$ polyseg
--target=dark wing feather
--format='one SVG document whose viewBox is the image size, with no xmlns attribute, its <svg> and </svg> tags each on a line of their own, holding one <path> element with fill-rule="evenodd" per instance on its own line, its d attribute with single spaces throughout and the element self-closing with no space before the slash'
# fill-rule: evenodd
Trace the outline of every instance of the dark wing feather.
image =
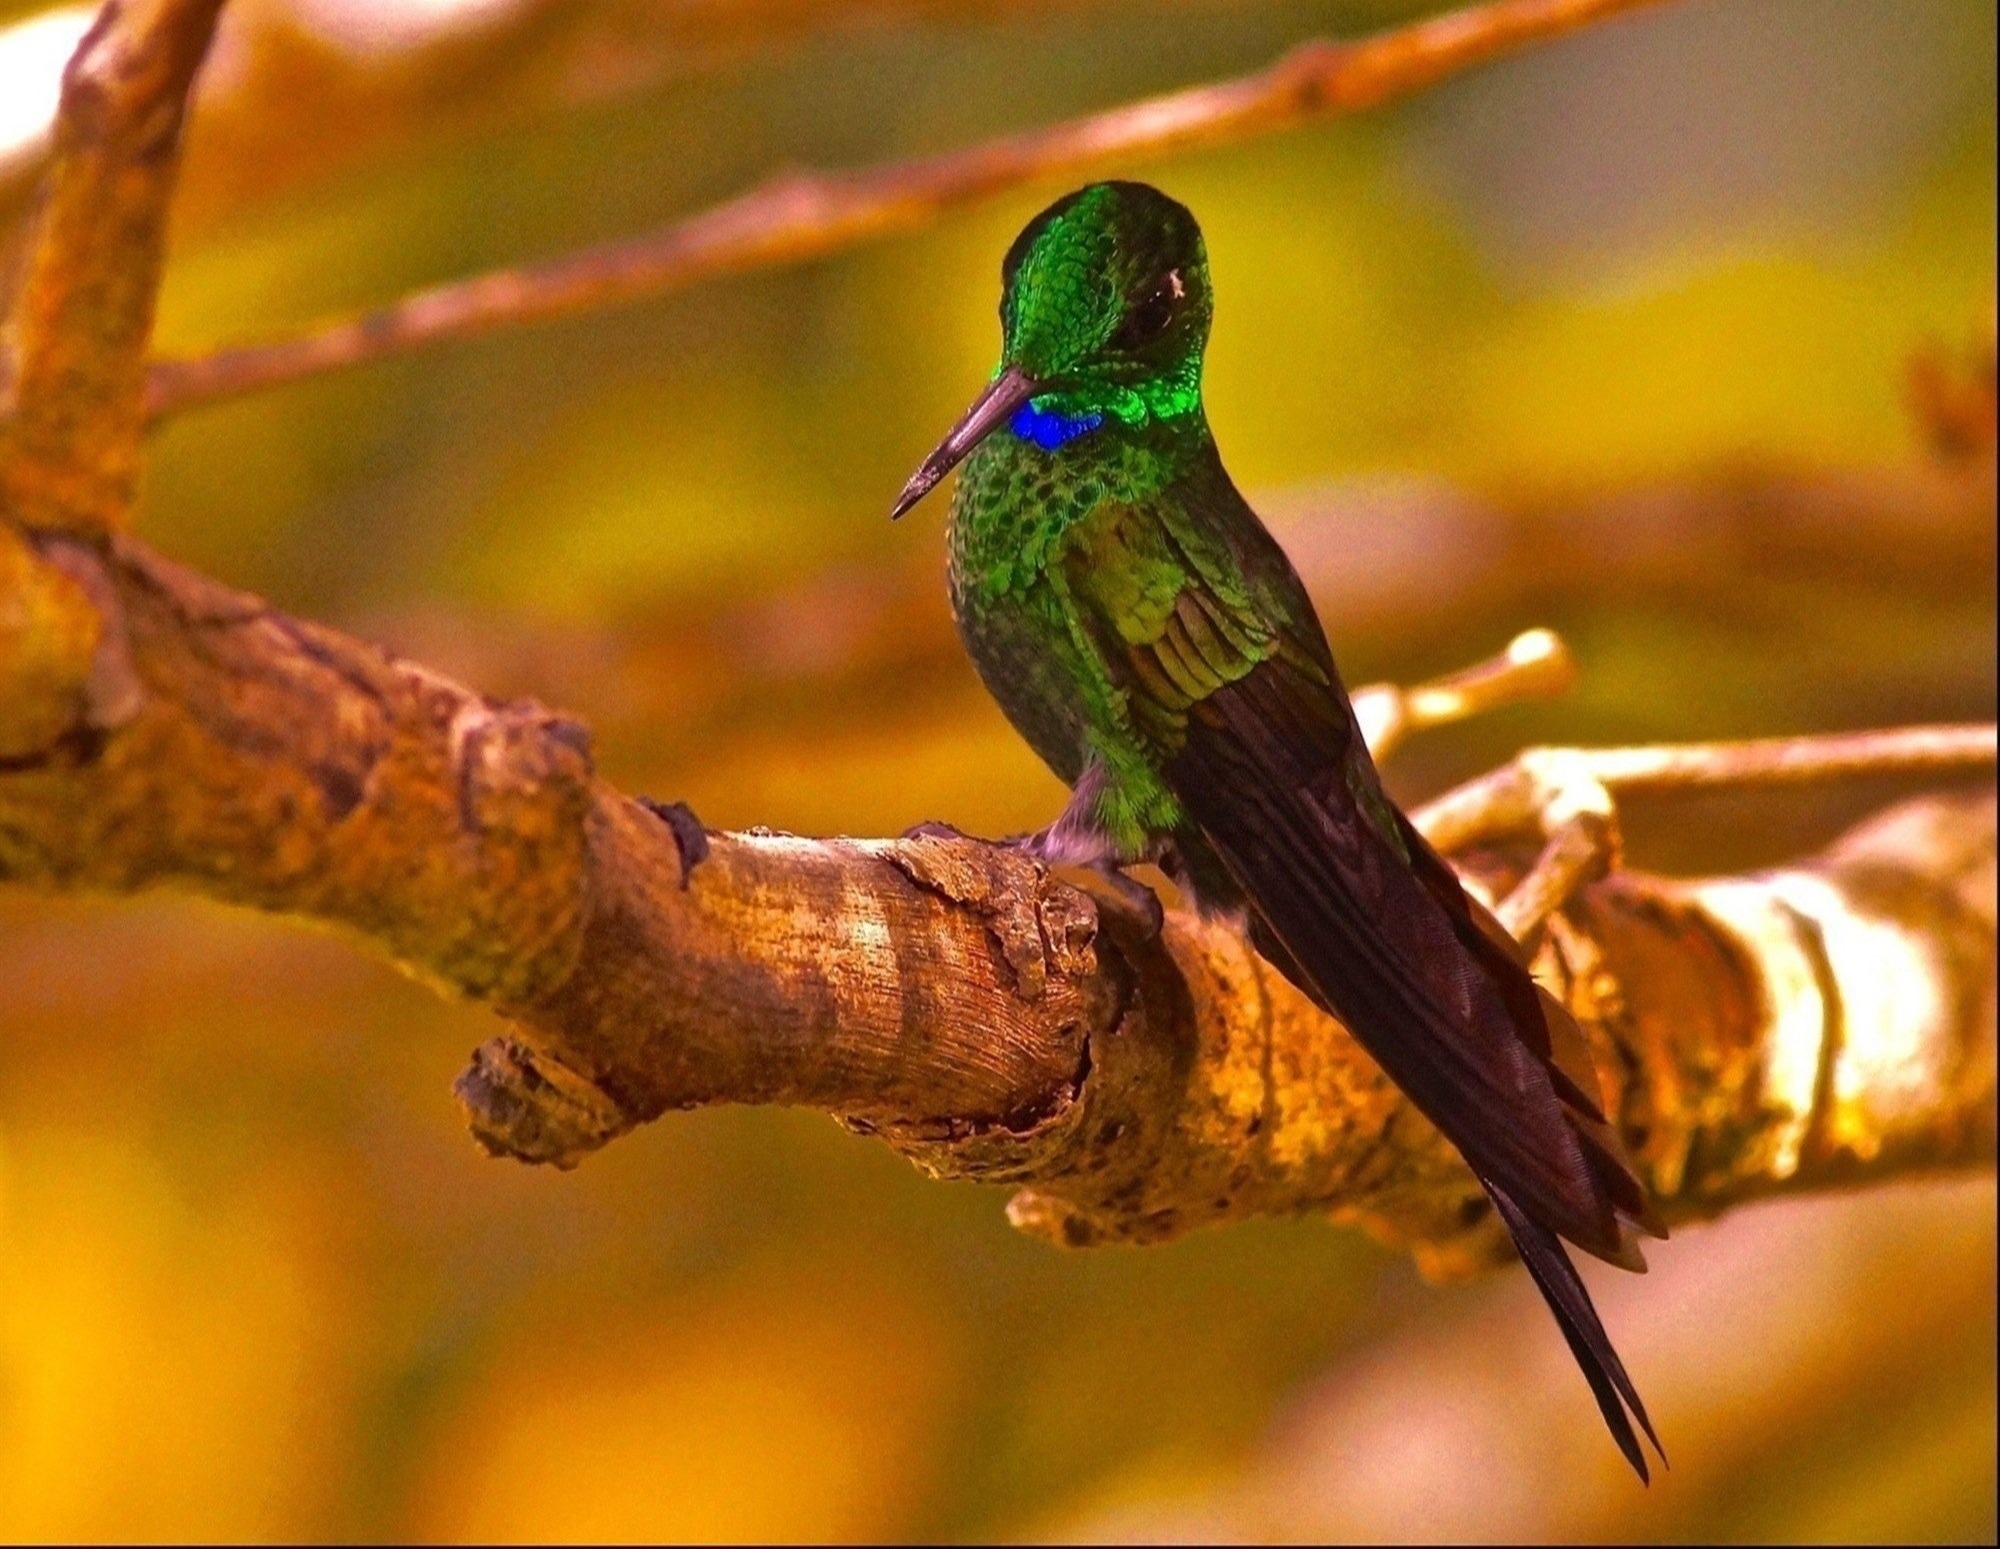
<svg viewBox="0 0 2000 1549">
<path fill-rule="evenodd" d="M 1177 566 L 1184 584 L 1174 601 L 1137 628 L 1130 609 L 1085 618 L 1136 725 L 1160 743 L 1166 780 L 1204 844 L 1253 909 L 1253 927 L 1273 964 L 1340 1020 L 1465 1157 L 1486 1188 L 1592 1387 L 1614 1437 L 1643 1478 L 1646 1468 L 1624 1405 L 1651 1438 L 1650 1422 L 1557 1235 L 1615 1263 L 1643 1269 L 1626 1220 L 1650 1224 L 1644 1192 L 1605 1122 L 1579 1032 L 1528 973 L 1517 949 L 1383 794 L 1309 600 L 1289 564 L 1217 467 L 1137 523 L 1130 512 L 1106 533 L 1140 532 L 1147 566 Z M 1091 613 L 1092 575 L 1081 565 L 1070 586 Z M 1098 566 L 1117 556 L 1081 549 Z"/>
<path fill-rule="evenodd" d="M 1341 1019 L 1390 1076 L 1460 1149 L 1477 1172 L 1500 1183 L 1533 1216 L 1584 1248 L 1618 1261 L 1629 1258 L 1614 1199 L 1592 1165 L 1540 1052 L 1515 1027 L 1517 1013 L 1485 964 L 1467 950 L 1449 914 L 1420 880 L 1409 857 L 1382 835 L 1352 788 L 1349 760 L 1365 756 L 1351 730 L 1329 734 L 1323 719 L 1325 688 L 1273 660 L 1191 707 L 1183 747 L 1166 766 L 1170 786 L 1302 977 L 1301 988 Z M 1534 987 L 1519 965 L 1508 964 L 1534 1005 Z"/>
<path fill-rule="evenodd" d="M 1580 1028 L 1568 1010 L 1532 977 L 1524 950 L 1489 911 L 1465 891 L 1456 874 L 1401 811 L 1394 810 L 1395 823 L 1418 878 L 1446 912 L 1461 946 L 1478 961 L 1508 1004 L 1513 1028 L 1543 1062 L 1569 1123 L 1581 1142 L 1590 1166 L 1621 1217 L 1649 1235 L 1664 1239 L 1667 1234 L 1641 1181 L 1634 1174 L 1604 1112 L 1596 1068 Z M 1635 1244 L 1622 1234 L 1618 1252 L 1599 1255 L 1630 1270 L 1643 1271 L 1646 1265 Z"/>
</svg>

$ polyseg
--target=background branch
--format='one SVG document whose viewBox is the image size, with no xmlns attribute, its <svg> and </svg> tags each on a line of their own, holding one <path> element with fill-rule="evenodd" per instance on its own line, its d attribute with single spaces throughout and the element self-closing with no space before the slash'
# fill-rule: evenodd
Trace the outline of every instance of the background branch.
<svg viewBox="0 0 2000 1549">
<path fill-rule="evenodd" d="M 21 524 L 101 531 L 123 521 L 137 478 L 145 347 L 152 327 L 187 96 L 213 35 L 222 0 L 108 0 L 65 71 L 54 155 L 26 267 L 13 302 L 0 369 L 0 504 Z"/>
<path fill-rule="evenodd" d="M 314 11 L 290 5 L 257 4 L 231 11 L 229 72 L 204 84 L 198 99 L 204 151 L 183 182 L 181 202 L 195 225 L 384 156 L 418 154 L 444 137 L 501 130 L 526 116 L 628 101 L 665 83 L 695 81 L 802 46 L 927 27 L 967 28 L 1030 17 L 1061 21 L 1107 10 L 1105 0 L 723 0 L 508 0 L 483 10 L 475 26 L 451 10 L 398 7 L 387 50 L 368 13 Z M 17 130 L 12 146 L 0 140 L 0 251 L 4 249 L 51 151 L 48 139 Z M 1183 0 L 1187 10 L 1247 7 L 1246 0 Z M 0 3 L 0 39 L 23 5 Z"/>
<path fill-rule="evenodd" d="M 1257 74 L 1173 93 L 939 155 L 906 159 L 846 173 L 783 177 L 660 231 L 586 250 L 536 266 L 499 271 L 422 290 L 396 303 L 300 336 L 154 364 L 148 380 L 147 409 L 156 418 L 205 403 L 507 327 L 635 301 L 709 277 L 819 256 L 876 236 L 925 224 L 955 205 L 1058 174 L 1076 180 L 1145 157 L 1227 143 L 1325 116 L 1362 111 L 1424 88 L 1449 75 L 1520 48 L 1659 0 L 1491 0 L 1351 43 L 1317 42 L 1303 46 Z"/>
<path fill-rule="evenodd" d="M 1499 656 L 1458 673 L 1410 688 L 1375 684 L 1354 691 L 1352 701 L 1366 741 L 1378 760 L 1386 759 L 1413 733 L 1455 723 L 1502 705 L 1535 698 L 1555 698 L 1568 690 L 1575 681 L 1576 665 L 1565 643 L 1549 629 L 1534 629 L 1518 635 Z"/>
</svg>

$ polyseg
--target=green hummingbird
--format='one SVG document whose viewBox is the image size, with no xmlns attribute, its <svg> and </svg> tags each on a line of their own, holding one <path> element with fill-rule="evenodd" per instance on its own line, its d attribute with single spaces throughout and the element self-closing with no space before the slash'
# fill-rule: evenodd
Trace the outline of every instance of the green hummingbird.
<svg viewBox="0 0 2000 1549">
<path fill-rule="evenodd" d="M 1625 1268 L 1643 1270 L 1634 1231 L 1663 1236 L 1598 1102 L 1596 1078 L 1573 1020 L 1529 975 L 1519 950 L 1384 792 L 1310 598 L 1294 569 L 1225 472 L 1203 410 L 1202 366 L 1213 310 L 1203 236 L 1188 209 L 1146 184 L 1106 181 L 1072 193 L 1033 218 L 1002 262 L 1002 360 L 989 385 L 903 488 L 891 514 L 901 516 L 962 462 L 949 528 L 949 586 L 958 629 L 981 678 L 1012 723 L 1073 793 L 1054 824 L 1023 842 L 1043 860 L 1102 869 L 1157 861 L 1206 908 L 1240 913 L 1262 955 L 1351 1033 L 1470 1163 L 1559 1324 L 1617 1444 L 1643 1479 L 1649 1473 L 1631 1419 L 1660 1447 L 1644 1408 L 1559 1238 Z"/>
</svg>

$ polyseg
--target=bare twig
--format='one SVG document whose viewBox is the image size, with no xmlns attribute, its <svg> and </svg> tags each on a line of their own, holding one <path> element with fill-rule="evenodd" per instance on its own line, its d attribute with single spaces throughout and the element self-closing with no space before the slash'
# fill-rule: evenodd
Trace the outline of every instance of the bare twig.
<svg viewBox="0 0 2000 1549">
<path fill-rule="evenodd" d="M 1500 655 L 1467 669 L 1409 689 L 1388 685 L 1372 685 L 1356 690 L 1351 698 L 1366 741 L 1377 760 L 1386 759 L 1413 733 L 1450 724 L 1507 704 L 1561 696 L 1575 683 L 1575 662 L 1561 637 L 1543 628 L 1520 633 Z"/>
<path fill-rule="evenodd" d="M 1616 796 L 1794 784 L 1890 774 L 1947 775 L 1991 771 L 1999 754 L 1994 725 L 1915 727 L 1826 736 L 1614 749 L 1541 748 L 1524 751 L 1507 765 L 1442 796 L 1413 815 L 1417 825 L 1445 854 L 1460 854 L 1478 845 L 1531 834 L 1545 841 L 1529 873 L 1496 908 L 1503 925 L 1525 943 L 1582 888 L 1614 870 L 1622 850 Z"/>
<path fill-rule="evenodd" d="M 1993 769 L 1996 759 L 1996 732 L 1992 724 L 1913 727 L 1808 737 L 1610 749 L 1541 748 L 1524 751 L 1509 764 L 1434 801 L 1413 816 L 1419 827 L 1440 850 L 1454 854 L 1481 842 L 1533 832 L 1552 837 L 1576 812 L 1612 813 L 1614 796 L 1819 782 L 1885 774 L 1953 775 Z"/>
<path fill-rule="evenodd" d="M 954 205 L 1058 174 L 1074 178 L 1133 161 L 1238 140 L 1323 116 L 1361 111 L 1416 91 L 1480 62 L 1658 0 L 1492 0 L 1352 43 L 1311 42 L 1255 75 L 1189 89 L 944 154 L 890 162 L 852 172 L 782 178 L 655 233 L 586 250 L 539 266 L 495 272 L 421 291 L 383 308 L 288 339 L 155 364 L 148 384 L 148 407 L 155 416 L 509 326 L 630 302 L 708 277 L 819 256 L 879 235 L 922 225 Z"/>
<path fill-rule="evenodd" d="M 222 0 L 108 0 L 67 67 L 57 122 L 55 155 L 29 257 L 8 323 L 0 387 L 6 410 L 0 425 L 0 509 L 25 526 L 106 531 L 125 517 L 137 475 L 147 343 L 151 332 L 186 99 L 213 34 Z"/>
<path fill-rule="evenodd" d="M 1509 933 L 1524 944 L 1533 944 L 1548 919 L 1565 907 L 1583 887 L 1608 875 L 1619 854 L 1618 835 L 1611 815 L 1585 812 L 1571 815 L 1556 826 L 1527 874 L 1498 903 L 1494 911 Z"/>
<path fill-rule="evenodd" d="M 482 11 L 477 28 L 449 8 L 401 7 L 392 62 L 367 40 L 345 37 L 336 14 L 331 34 L 289 7 L 252 5 L 233 16 L 230 71 L 206 82 L 198 100 L 206 151 L 182 189 L 197 221 L 360 163 L 389 144 L 411 154 L 422 143 L 470 133 L 535 112 L 554 112 L 628 99 L 664 84 L 795 49 L 804 41 L 919 27 L 938 29 L 1101 10 L 1105 0 L 736 0 L 644 5 L 643 10 L 551 0 L 522 0 Z M 51 149 L 53 114 L 39 135 L 20 125 L 0 151 L 0 244 L 44 168 Z M 22 3 L 0 3 L 0 30 L 10 26 Z M 1182 0 L 1216 9 L 1243 0 Z"/>
</svg>

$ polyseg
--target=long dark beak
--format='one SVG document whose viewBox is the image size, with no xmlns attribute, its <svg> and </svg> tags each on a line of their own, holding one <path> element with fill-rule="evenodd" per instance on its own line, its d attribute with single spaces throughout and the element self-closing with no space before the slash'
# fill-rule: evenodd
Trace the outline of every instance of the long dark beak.
<svg viewBox="0 0 2000 1549">
<path fill-rule="evenodd" d="M 996 377 L 936 448 L 926 458 L 904 486 L 891 511 L 891 519 L 899 519 L 937 485 L 949 471 L 964 459 L 984 438 L 1008 420 L 1012 414 L 1038 390 L 1037 384 L 1015 367 L 1009 367 Z"/>
</svg>

